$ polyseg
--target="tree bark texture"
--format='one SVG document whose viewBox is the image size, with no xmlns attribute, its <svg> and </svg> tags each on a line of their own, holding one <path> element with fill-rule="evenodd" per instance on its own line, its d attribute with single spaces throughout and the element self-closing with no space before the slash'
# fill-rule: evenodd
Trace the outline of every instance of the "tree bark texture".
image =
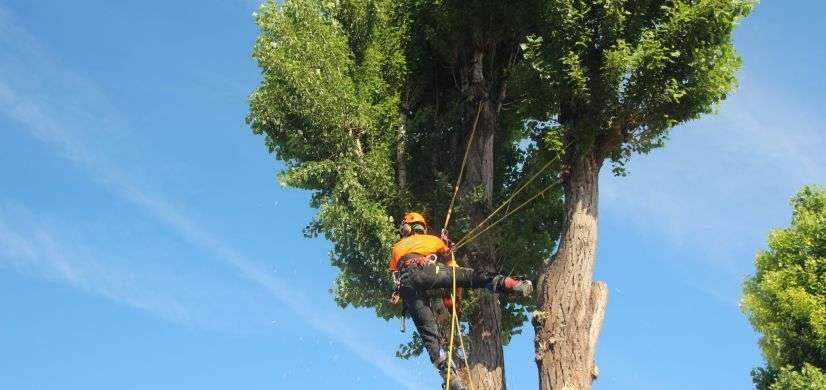
<svg viewBox="0 0 826 390">
<path fill-rule="evenodd" d="M 498 126 L 498 116 L 497 103 L 489 99 L 491 82 L 485 76 L 484 62 L 486 53 L 483 48 L 477 46 L 467 58 L 463 68 L 463 91 L 466 98 L 465 121 L 468 125 L 468 136 L 478 111 L 479 115 L 473 143 L 469 151 L 465 177 L 462 184 L 463 203 L 474 225 L 479 223 L 490 209 L 493 201 L 494 181 L 494 136 Z M 470 348 L 469 361 L 471 368 L 469 375 L 475 390 L 494 390 L 505 389 L 504 370 L 504 360 L 501 336 L 501 311 L 498 299 L 491 294 L 484 294 L 479 303 L 478 310 L 470 314 L 469 340 Z M 470 267 L 491 272 L 495 271 L 496 248 L 489 244 L 476 242 L 471 246 Z M 469 202 L 468 195 L 480 191 L 483 195 L 481 202 Z"/>
<path fill-rule="evenodd" d="M 592 280 L 597 241 L 598 201 L 598 175 L 603 159 L 595 153 L 587 153 L 569 160 L 570 173 L 564 181 L 565 199 L 565 213 L 562 232 L 558 250 L 550 262 L 545 264 L 538 282 L 538 309 L 534 314 L 536 362 L 538 369 L 540 389 L 589 389 L 598 372 L 594 359 L 597 339 L 604 315 L 607 298 L 607 287 L 604 282 L 596 282 Z"/>
</svg>

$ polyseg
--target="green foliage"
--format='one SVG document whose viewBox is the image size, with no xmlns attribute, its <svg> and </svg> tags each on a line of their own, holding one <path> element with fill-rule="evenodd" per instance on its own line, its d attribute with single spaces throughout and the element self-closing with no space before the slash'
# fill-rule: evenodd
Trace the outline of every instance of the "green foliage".
<svg viewBox="0 0 826 390">
<path fill-rule="evenodd" d="M 788 367 L 781 369 L 777 377 L 777 381 L 770 386 L 770 390 L 821 390 L 826 389 L 826 375 L 818 368 L 810 364 L 806 363 L 799 372 Z"/>
<path fill-rule="evenodd" d="M 252 53 L 264 75 L 260 85 L 251 95 L 248 121 L 254 132 L 265 136 L 266 147 L 287 165 L 278 178 L 283 185 L 313 191 L 311 205 L 319 210 L 305 233 L 309 236 L 323 235 L 332 242 L 331 263 L 341 270 L 332 290 L 340 306 L 373 307 L 383 319 L 399 315 L 399 309 L 385 302 L 392 285 L 387 270 L 388 251 L 397 238 L 394 221 L 406 208 L 425 212 L 437 230 L 448 203 L 470 127 L 467 113 L 477 106 L 467 93 L 468 56 L 471 49 L 484 47 L 487 54 L 482 60 L 487 92 L 500 95 L 494 144 L 494 205 L 506 198 L 540 166 L 563 152 L 574 140 L 577 149 L 588 150 L 606 143 L 619 173 L 632 152 L 646 152 L 661 145 L 670 127 L 711 111 L 734 86 L 739 60 L 731 44 L 731 30 L 753 5 L 752 0 L 636 1 L 527 0 L 516 4 L 492 0 L 286 0 L 281 6 L 270 0 L 263 4 L 255 19 L 261 31 Z M 501 272 L 534 276 L 555 245 L 562 218 L 560 190 L 555 190 L 478 239 L 493 248 Z M 473 198 L 481 189 L 467 189 L 450 227 L 454 239 L 471 229 L 467 206 L 478 207 Z M 518 332 L 525 319 L 525 302 L 503 304 L 503 340 Z M 517 203 L 555 180 L 560 167 L 556 167 L 527 187 Z M 465 314 L 473 313 L 476 294 L 467 294 Z M 397 176 L 403 166 L 408 176 L 405 185 L 400 187 Z M 621 142 L 607 143 L 615 131 Z"/>
<path fill-rule="evenodd" d="M 779 370 L 758 368 L 752 371 L 753 380 L 758 390 L 821 390 L 826 389 L 826 375 L 818 368 L 806 362 L 801 369 L 796 370 L 791 366 L 786 366 Z"/>
<path fill-rule="evenodd" d="M 412 25 L 417 26 L 410 36 L 409 53 L 410 74 L 405 104 L 409 109 L 408 140 L 407 150 L 411 159 L 410 187 L 424 189 L 416 194 L 415 206 L 424 210 L 438 223 L 445 214 L 470 128 L 466 112 L 476 112 L 478 102 L 468 100 L 466 83 L 468 59 L 473 49 L 479 47 L 489 48 L 483 60 L 483 70 L 489 93 L 495 95 L 503 88 L 507 92 L 498 117 L 498 128 L 494 138 L 494 205 L 505 199 L 537 168 L 557 155 L 557 151 L 548 147 L 539 128 L 521 108 L 527 92 L 514 82 L 521 57 L 519 45 L 526 35 L 536 31 L 539 21 L 537 17 L 542 1 L 523 1 L 517 5 L 496 0 L 452 1 L 420 1 L 407 2 Z M 534 275 L 541 261 L 548 257 L 558 234 L 561 217 L 560 192 L 554 192 L 533 204 L 529 212 L 517 214 L 476 241 L 494 244 L 501 263 L 500 271 Z M 467 207 L 479 204 L 484 197 L 481 188 L 465 188 L 465 198 L 459 204 L 450 227 L 454 240 L 462 237 L 471 227 Z M 523 200 L 554 180 L 557 170 L 553 169 L 531 185 L 516 202 Z"/>
<path fill-rule="evenodd" d="M 469 98 L 467 80 L 469 58 L 473 49 L 483 47 L 487 49 L 482 66 L 490 99 L 495 99 L 500 90 L 505 89 L 510 97 L 503 100 L 494 141 L 494 206 L 505 199 L 540 166 L 557 155 L 556 150 L 547 147 L 537 126 L 526 125 L 530 120 L 523 109 L 525 91 L 511 80 L 518 76 L 516 68 L 521 60 L 519 43 L 538 26 L 537 11 L 542 2 L 533 0 L 516 4 L 494 0 L 419 1 L 404 2 L 412 26 L 408 47 L 409 80 L 403 102 L 408 114 L 406 149 L 409 157 L 409 187 L 419 189 L 411 204 L 429 215 L 436 231 L 445 215 L 471 126 L 467 113 L 476 111 L 478 102 Z M 534 203 L 528 212 L 519 213 L 478 238 L 475 242 L 483 242 L 497 254 L 496 269 L 500 272 L 536 276 L 544 259 L 549 257 L 558 234 L 561 218 L 561 191 L 555 191 Z M 464 188 L 464 197 L 456 206 L 450 228 L 453 239 L 460 239 L 472 226 L 468 208 L 483 207 L 483 188 Z M 502 303 L 502 341 L 506 345 L 512 336 L 520 333 L 530 303 L 526 301 Z M 465 319 L 477 311 L 479 298 L 488 291 L 466 291 L 462 305 Z M 516 201 L 523 200 L 554 180 L 557 170 L 552 168 L 546 175 L 532 183 Z M 410 357 L 410 351 L 418 351 L 415 341 L 402 349 L 403 356 Z M 462 256 L 476 249 L 471 244 Z"/>
<path fill-rule="evenodd" d="M 404 359 L 409 359 L 418 356 L 424 352 L 425 348 L 424 343 L 420 335 L 417 331 L 413 331 L 411 338 L 411 341 L 406 344 L 400 344 L 398 349 L 395 354 L 395 356 Z"/>
<path fill-rule="evenodd" d="M 392 157 L 397 139 L 399 94 L 406 72 L 403 47 L 404 21 L 396 18 L 392 1 L 335 1 L 291 0 L 280 6 L 271 1 L 263 3 L 255 19 L 261 31 L 252 53 L 264 73 L 261 85 L 251 94 L 248 121 L 255 133 L 265 135 L 267 148 L 286 163 L 286 169 L 278 175 L 282 184 L 313 191 L 312 206 L 320 210 L 305 232 L 308 236 L 324 235 L 333 242 L 332 263 L 341 269 L 334 290 L 338 304 L 375 307 L 380 316 L 387 318 L 397 313 L 399 309 L 386 304 L 386 293 L 392 286 L 387 270 L 387 252 L 397 237 L 390 212 L 401 209 L 402 190 L 396 186 Z"/>
<path fill-rule="evenodd" d="M 745 281 L 741 306 L 755 329 L 761 333 L 760 346 L 768 364 L 768 369 L 756 369 L 752 374 L 759 388 L 798 389 L 795 384 L 805 380 L 824 382 L 822 370 L 826 369 L 826 190 L 820 187 L 806 186 L 792 200 L 793 216 L 790 228 L 773 230 L 769 236 L 769 249 L 758 253 L 755 260 L 756 274 Z"/>
<path fill-rule="evenodd" d="M 523 45 L 526 58 L 538 73 L 536 79 L 527 81 L 536 84 L 533 114 L 537 119 L 556 120 L 565 131 L 566 142 L 575 143 L 581 152 L 607 146 L 606 155 L 614 161 L 615 172 L 623 173 L 625 164 L 633 152 L 645 153 L 662 145 L 669 128 L 713 110 L 737 84 L 735 75 L 740 63 L 731 41 L 731 34 L 738 21 L 752 10 L 755 0 L 549 0 L 543 10 L 544 28 L 540 33 L 528 37 Z"/>
<path fill-rule="evenodd" d="M 332 290 L 340 306 L 372 307 L 385 319 L 400 315 L 399 307 L 386 304 L 392 287 L 387 265 L 391 246 L 398 238 L 394 222 L 407 208 L 425 212 L 436 232 L 446 211 L 470 127 L 464 114 L 478 103 L 469 101 L 461 83 L 463 58 L 471 48 L 484 44 L 493 49 L 485 59 L 485 76 L 495 91 L 517 74 L 519 44 L 535 25 L 539 1 L 527 1 L 516 7 L 500 1 L 285 0 L 282 6 L 267 0 L 255 18 L 261 32 L 252 51 L 264 75 L 260 86 L 251 94 L 248 121 L 255 133 L 264 135 L 267 148 L 287 165 L 278 177 L 283 185 L 313 191 L 312 206 L 319 210 L 306 232 L 308 236 L 322 235 L 332 242 L 331 263 L 341 270 Z M 529 212 L 521 213 L 479 239 L 496 245 L 500 270 L 532 276 L 550 252 L 560 229 L 560 192 L 549 193 Z M 533 169 L 556 155 L 553 142 L 538 125 L 527 126 L 521 99 L 503 102 L 495 144 L 494 204 L 508 196 Z M 503 338 L 507 341 L 525 323 L 525 304 L 511 303 L 503 305 Z M 470 220 L 462 205 L 473 204 L 474 189 L 470 189 L 457 209 L 450 229 L 455 240 L 470 228 Z M 532 184 L 526 195 L 555 179 L 553 170 Z M 413 342 L 398 353 L 408 358 L 421 352 L 414 336 Z M 475 295 L 466 294 L 465 316 L 475 311 Z M 400 187 L 397 175 L 404 165 L 408 181 Z M 524 92 L 515 86 L 508 90 L 520 97 Z M 402 147 L 401 160 L 395 153 Z"/>
</svg>

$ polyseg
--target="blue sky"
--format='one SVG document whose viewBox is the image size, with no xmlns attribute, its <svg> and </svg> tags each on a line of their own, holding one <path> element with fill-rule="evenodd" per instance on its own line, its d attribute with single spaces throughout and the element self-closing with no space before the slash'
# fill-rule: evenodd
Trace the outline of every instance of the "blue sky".
<svg viewBox="0 0 826 390">
<path fill-rule="evenodd" d="M 204 0 L 198 2 L 10 1 L 0 4 L 0 316 L 0 389 L 224 389 L 319 388 L 333 385 L 343 389 L 435 387 L 439 382 L 426 357 L 406 362 L 392 357 L 397 344 L 405 341 L 396 321 L 384 322 L 367 311 L 336 308 L 327 290 L 336 274 L 327 261 L 328 242 L 304 239 L 300 232 L 312 216 L 307 193 L 279 187 L 273 177 L 280 166 L 245 125 L 246 97 L 260 77 L 249 53 L 256 31 L 251 15 L 257 6 L 254 1 Z M 736 43 L 744 59 L 739 90 L 715 114 L 675 129 L 666 148 L 633 159 L 629 178 L 601 177 L 600 240 L 596 277 L 609 282 L 609 305 L 597 356 L 602 375 L 595 389 L 749 389 L 749 369 L 761 362 L 755 335 L 737 307 L 742 279 L 751 272 L 754 252 L 764 247 L 767 231 L 789 222 L 788 198 L 804 183 L 826 184 L 826 139 L 822 108 L 826 103 L 826 50 L 819 18 L 826 6 L 817 1 L 763 2 L 736 32 Z M 512 389 L 536 388 L 531 326 L 506 349 L 508 382 Z"/>
</svg>

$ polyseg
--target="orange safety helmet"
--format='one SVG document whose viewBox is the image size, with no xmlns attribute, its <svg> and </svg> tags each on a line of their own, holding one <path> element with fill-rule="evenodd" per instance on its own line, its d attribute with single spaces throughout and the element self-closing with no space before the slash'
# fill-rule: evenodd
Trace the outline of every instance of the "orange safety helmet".
<svg viewBox="0 0 826 390">
<path fill-rule="evenodd" d="M 405 237 L 413 233 L 414 230 L 413 225 L 418 224 L 422 226 L 426 232 L 427 226 L 427 222 L 423 215 L 417 212 L 407 212 L 404 216 L 400 224 L 399 229 L 400 234 Z"/>
</svg>

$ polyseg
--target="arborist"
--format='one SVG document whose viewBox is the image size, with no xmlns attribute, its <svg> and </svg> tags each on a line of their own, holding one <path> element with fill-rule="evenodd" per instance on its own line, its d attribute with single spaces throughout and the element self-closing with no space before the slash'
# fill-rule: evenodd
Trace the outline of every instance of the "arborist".
<svg viewBox="0 0 826 390">
<path fill-rule="evenodd" d="M 438 327 L 434 314 L 429 305 L 427 290 L 452 287 L 454 276 L 456 286 L 466 288 L 488 288 L 494 293 L 502 291 L 521 294 L 526 297 L 532 295 L 533 285 L 530 281 L 457 266 L 454 273 L 451 267 L 456 265 L 451 254 L 451 246 L 442 238 L 428 234 L 428 226 L 424 216 L 416 212 L 407 212 L 399 226 L 399 231 L 402 237 L 392 248 L 390 266 L 396 289 L 391 299 L 392 303 L 398 303 L 400 297 L 406 311 L 413 320 L 429 355 L 431 361 L 437 368 L 444 381 L 447 381 L 447 371 L 455 369 L 448 366 L 448 359 L 442 346 Z M 467 389 L 455 371 L 451 371 L 449 388 L 453 390 Z"/>
</svg>

